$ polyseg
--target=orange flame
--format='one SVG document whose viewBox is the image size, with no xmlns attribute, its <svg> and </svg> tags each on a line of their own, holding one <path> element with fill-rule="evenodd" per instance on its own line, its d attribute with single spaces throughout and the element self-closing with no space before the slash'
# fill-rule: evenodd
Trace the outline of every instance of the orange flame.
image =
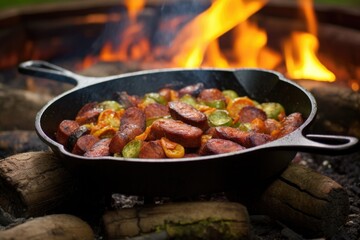
<svg viewBox="0 0 360 240">
<path fill-rule="evenodd" d="M 268 0 L 213 0 L 210 7 L 183 26 L 184 19 L 180 16 L 160 24 L 160 31 L 164 31 L 163 27 L 171 29 L 180 29 L 168 47 L 164 46 L 151 46 L 150 40 L 146 38 L 143 24 L 138 20 L 138 15 L 145 5 L 145 0 L 125 0 L 129 18 L 128 25 L 121 33 L 117 43 L 111 42 L 106 43 L 101 50 L 99 58 L 103 61 L 125 61 L 132 60 L 157 62 L 157 59 L 166 59 L 170 62 L 161 63 L 161 67 L 193 67 L 206 66 L 226 68 L 231 67 L 256 67 L 270 69 L 276 69 L 284 60 L 288 76 L 293 79 L 311 79 L 323 81 L 335 81 L 335 75 L 322 65 L 316 55 L 319 47 L 319 43 L 316 37 L 317 33 L 316 17 L 313 8 L 312 0 L 297 0 L 305 16 L 308 32 L 293 32 L 284 42 L 283 53 L 277 52 L 267 46 L 267 32 L 248 20 L 265 5 Z M 219 38 L 230 31 L 233 35 L 234 41 L 230 49 L 221 49 Z M 90 56 L 84 60 L 83 64 L 89 66 L 96 61 L 98 57 Z M 102 21 L 101 16 L 93 16 L 91 21 Z M 114 15 L 111 19 L 115 20 L 120 17 Z"/>
<path fill-rule="evenodd" d="M 187 67 L 196 67 L 200 66 L 203 60 L 206 50 L 210 43 L 214 41 L 222 35 L 240 23 L 244 21 L 264 6 L 267 0 L 249 0 L 245 1 L 237 0 L 217 0 L 205 11 L 199 15 L 188 24 L 178 33 L 178 37 L 174 40 L 171 47 L 168 52 L 172 58 L 173 65 Z"/>
<path fill-rule="evenodd" d="M 308 29 L 309 33 L 297 32 L 293 32 L 290 37 L 290 38 L 285 41 L 284 46 L 284 51 L 286 64 L 289 77 L 296 79 L 311 79 L 321 81 L 327 81 L 332 82 L 336 79 L 335 75 L 324 66 L 319 60 L 316 55 L 319 47 L 319 43 L 317 37 L 317 28 L 316 19 L 312 4 L 312 0 L 298 0 L 299 4 L 305 15 Z"/>
</svg>

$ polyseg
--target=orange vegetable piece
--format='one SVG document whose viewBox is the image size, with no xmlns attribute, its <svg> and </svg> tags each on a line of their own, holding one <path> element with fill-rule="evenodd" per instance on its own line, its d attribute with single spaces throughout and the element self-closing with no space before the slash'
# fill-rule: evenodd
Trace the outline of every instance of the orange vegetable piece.
<svg viewBox="0 0 360 240">
<path fill-rule="evenodd" d="M 245 96 L 246 97 L 239 97 L 229 101 L 229 103 L 226 108 L 229 114 L 233 119 L 237 119 L 238 118 L 238 114 L 243 107 L 248 106 L 253 106 L 255 105 L 253 101 L 249 98 Z"/>
<path fill-rule="evenodd" d="M 161 145 L 165 153 L 168 158 L 180 158 L 184 157 L 185 153 L 185 150 L 183 146 L 175 142 L 173 142 L 168 139 L 164 137 L 163 136 L 160 140 Z"/>
</svg>

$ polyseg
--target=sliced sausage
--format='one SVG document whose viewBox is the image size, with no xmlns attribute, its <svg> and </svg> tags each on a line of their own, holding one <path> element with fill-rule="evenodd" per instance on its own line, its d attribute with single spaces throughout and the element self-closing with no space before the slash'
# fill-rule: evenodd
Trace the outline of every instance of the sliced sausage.
<svg viewBox="0 0 360 240">
<path fill-rule="evenodd" d="M 198 96 L 198 100 L 207 102 L 217 100 L 221 100 L 225 101 L 225 97 L 221 91 L 219 89 L 215 88 L 208 88 L 210 89 L 206 89 L 202 90 Z"/>
<path fill-rule="evenodd" d="M 193 96 L 193 97 L 197 97 L 200 92 L 204 89 L 204 84 L 202 83 L 196 83 L 198 84 L 191 85 L 185 86 L 187 87 L 182 88 L 178 91 L 179 95 L 179 97 L 181 97 L 187 94 Z"/>
<path fill-rule="evenodd" d="M 173 119 L 179 120 L 191 125 L 199 128 L 203 130 L 204 131 L 206 131 L 209 127 L 206 115 L 189 104 L 182 102 L 178 101 L 174 101 L 168 103 L 170 113 Z"/>
<path fill-rule="evenodd" d="M 184 147 L 195 148 L 200 146 L 201 142 L 201 138 L 203 131 L 199 128 L 190 125 L 185 123 L 178 120 L 168 119 L 160 119 L 155 121 L 152 125 L 150 132 L 147 139 L 150 140 L 160 139 L 161 137 L 165 137 L 172 141 L 180 144 Z"/>
<path fill-rule="evenodd" d="M 264 122 L 267 118 L 267 117 L 266 113 L 262 110 L 254 106 L 244 106 L 240 111 L 238 115 L 239 116 L 239 120 L 238 121 L 242 123 L 249 123 L 253 121 L 253 120 L 257 118 L 263 120 Z"/>
<path fill-rule="evenodd" d="M 67 146 L 70 136 L 80 127 L 79 123 L 73 120 L 64 120 L 60 123 L 55 136 L 57 141 L 58 142 L 63 145 L 66 146 Z"/>
<path fill-rule="evenodd" d="M 140 149 L 139 158 L 153 158 L 157 159 L 162 158 L 166 158 L 166 155 L 158 139 L 154 141 L 144 142 L 143 143 Z"/>
<path fill-rule="evenodd" d="M 90 132 L 89 128 L 87 126 L 83 125 L 81 125 L 78 129 L 73 132 L 69 137 L 66 148 L 70 150 L 73 149 L 74 146 L 80 137 L 85 135 L 86 134 Z"/>
<path fill-rule="evenodd" d="M 254 132 L 250 132 L 250 137 L 251 147 L 258 146 L 269 142 L 273 140 L 274 139 L 270 136 L 272 135 L 267 134 Z"/>
<path fill-rule="evenodd" d="M 99 138 L 90 134 L 86 134 L 78 138 L 73 148 L 72 149 L 72 153 L 80 155 L 82 155 L 86 152 L 90 150 L 93 145 L 100 140 Z"/>
<path fill-rule="evenodd" d="M 281 128 L 278 135 L 275 137 L 279 138 L 284 136 L 292 132 L 298 128 L 304 123 L 301 113 L 296 112 L 294 113 L 293 113 L 284 118 L 281 122 L 282 127 Z"/>
<path fill-rule="evenodd" d="M 166 116 L 170 115 L 170 113 L 168 108 L 169 107 L 158 103 L 150 103 L 152 104 L 148 104 L 144 109 L 144 112 L 147 120 L 148 119 L 152 119 Z"/>
<path fill-rule="evenodd" d="M 89 157 L 95 157 L 108 156 L 110 155 L 109 146 L 111 139 L 112 138 L 104 138 L 92 145 L 92 146 L 89 150 L 85 152 L 84 156 Z"/>
<path fill-rule="evenodd" d="M 127 125 L 132 124 L 137 126 L 144 131 L 146 127 L 146 118 L 145 113 L 139 108 L 135 107 L 131 107 L 127 109 L 126 109 L 124 113 L 121 118 L 120 123 L 120 132 L 122 129 L 127 127 Z"/>
<path fill-rule="evenodd" d="M 99 116 L 102 110 L 102 109 L 97 107 L 99 103 L 95 102 L 91 102 L 86 104 L 78 111 L 76 118 L 74 119 L 81 125 L 89 123 L 96 123 Z"/>
<path fill-rule="evenodd" d="M 120 128 L 118 132 L 113 136 L 109 147 L 112 154 L 119 153 L 121 152 L 123 148 L 128 142 L 132 140 L 138 135 L 145 131 L 146 127 L 146 122 L 145 113 L 140 109 L 136 107 L 131 107 L 126 109 L 120 121 Z"/>
<path fill-rule="evenodd" d="M 140 104 L 140 98 L 137 96 L 133 95 L 129 95 L 127 92 L 123 91 L 121 92 L 117 92 L 117 101 L 126 109 L 130 107 L 136 107 L 139 102 Z"/>
<path fill-rule="evenodd" d="M 241 145 L 229 140 L 223 139 L 210 139 L 200 148 L 199 153 L 201 155 L 210 155 L 217 154 L 226 153 L 243 150 L 246 148 L 242 146 Z"/>
<path fill-rule="evenodd" d="M 264 121 L 265 127 L 265 129 L 264 133 L 272 135 L 276 135 L 278 131 L 279 132 L 281 128 L 281 123 L 278 121 L 274 119 L 269 118 Z"/>
<path fill-rule="evenodd" d="M 222 126 L 220 127 L 216 127 L 212 130 L 213 138 L 218 138 L 230 140 L 235 142 L 247 148 L 251 147 L 252 145 L 252 143 L 250 137 L 250 133 L 248 132 L 242 131 L 238 129 L 231 127 Z"/>
</svg>

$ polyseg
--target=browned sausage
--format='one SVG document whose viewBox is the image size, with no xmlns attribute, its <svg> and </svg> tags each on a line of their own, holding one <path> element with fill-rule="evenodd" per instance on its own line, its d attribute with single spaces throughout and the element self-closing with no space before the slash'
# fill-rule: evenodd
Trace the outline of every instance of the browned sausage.
<svg viewBox="0 0 360 240">
<path fill-rule="evenodd" d="M 148 104 L 144 109 L 144 112 L 147 120 L 148 119 L 152 119 L 166 116 L 170 115 L 170 113 L 168 108 L 169 107 L 158 103 L 150 103 L 152 104 Z"/>
<path fill-rule="evenodd" d="M 248 148 L 260 145 L 268 142 L 272 140 L 271 136 L 267 134 L 260 133 L 254 132 L 248 132 L 242 131 L 238 129 L 230 127 L 216 127 L 214 132 L 213 135 L 214 138 L 218 138 L 230 140 L 235 142 L 247 148 Z"/>
<path fill-rule="evenodd" d="M 210 139 L 200 148 L 199 153 L 201 155 L 211 155 L 216 154 L 227 153 L 231 152 L 238 151 L 245 149 L 245 147 L 241 146 L 241 145 L 229 140 L 223 139 Z"/>
<path fill-rule="evenodd" d="M 198 96 L 198 95 L 204 88 L 204 84 L 202 83 L 196 83 L 198 84 L 191 85 L 185 86 L 187 87 L 182 88 L 178 91 L 179 95 L 179 97 L 181 97 L 187 94 L 192 96 L 194 97 Z"/>
<path fill-rule="evenodd" d="M 139 108 L 135 107 L 131 107 L 127 109 L 126 109 L 120 121 L 120 132 L 122 128 L 126 128 L 127 125 L 132 124 L 137 126 L 144 131 L 146 127 L 146 120 L 145 113 Z"/>
<path fill-rule="evenodd" d="M 276 134 L 279 130 L 280 132 L 281 125 L 282 124 L 278 121 L 274 119 L 269 118 L 264 121 L 265 126 L 265 130 L 264 133 L 272 135 Z"/>
<path fill-rule="evenodd" d="M 95 157 L 108 156 L 110 155 L 109 148 L 109 143 L 110 145 L 111 138 L 104 138 L 94 144 L 93 145 L 89 150 L 85 152 L 84 156 L 89 157 Z"/>
<path fill-rule="evenodd" d="M 281 128 L 278 135 L 275 137 L 279 138 L 284 136 L 292 132 L 298 128 L 303 124 L 303 119 L 301 113 L 296 112 L 294 113 L 293 113 L 284 118 L 281 122 L 282 127 Z"/>
<path fill-rule="evenodd" d="M 240 111 L 238 115 L 239 117 L 239 122 L 244 123 L 249 123 L 255 119 L 256 118 L 258 118 L 264 121 L 268 118 L 267 117 L 266 113 L 262 110 L 254 106 L 244 106 Z"/>
<path fill-rule="evenodd" d="M 225 97 L 221 91 L 219 89 L 215 88 L 208 88 L 210 89 L 206 89 L 202 90 L 198 96 L 198 100 L 201 101 L 207 101 L 220 100 L 224 100 L 225 102 Z"/>
<path fill-rule="evenodd" d="M 79 138 L 84 135 L 90 132 L 89 128 L 87 126 L 83 125 L 82 125 L 70 135 L 67 143 L 66 148 L 70 150 L 73 149 L 74 146 Z"/>
<path fill-rule="evenodd" d="M 75 119 L 75 121 L 76 121 L 81 125 L 89 123 L 96 123 L 99 116 L 102 110 L 96 106 L 99 104 L 96 102 L 91 102 L 86 104 L 79 110 Z"/>
<path fill-rule="evenodd" d="M 72 153 L 80 155 L 82 155 L 86 152 L 89 151 L 94 144 L 99 141 L 99 138 L 90 134 L 86 134 L 78 138 L 72 150 Z"/>
<path fill-rule="evenodd" d="M 151 140 L 160 139 L 161 137 L 165 137 L 172 141 L 180 144 L 184 147 L 195 148 L 200 146 L 201 142 L 201 138 L 203 131 L 199 128 L 192 126 L 177 120 L 169 119 L 159 119 L 153 123 L 149 134 L 147 140 Z"/>
<path fill-rule="evenodd" d="M 178 101 L 174 101 L 168 103 L 170 113 L 173 119 L 179 120 L 184 122 L 188 124 L 199 128 L 203 130 L 204 131 L 206 131 L 209 127 L 206 115 L 192 106 L 186 103 Z"/>
<path fill-rule="evenodd" d="M 230 140 L 235 142 L 247 148 L 252 146 L 252 143 L 250 137 L 250 133 L 248 132 L 242 131 L 236 128 L 230 127 L 223 126 L 219 127 L 216 127 L 212 130 L 213 138 L 218 138 Z"/>
<path fill-rule="evenodd" d="M 273 140 L 274 139 L 270 136 L 272 135 L 267 134 L 254 132 L 250 132 L 250 137 L 251 145 L 252 147 L 261 145 L 269 142 Z"/>
<path fill-rule="evenodd" d="M 135 107 L 136 107 L 139 102 L 140 104 L 140 98 L 137 96 L 133 95 L 129 95 L 127 92 L 123 91 L 117 93 L 118 97 L 117 100 L 124 108 Z"/>
<path fill-rule="evenodd" d="M 158 139 L 154 141 L 144 142 L 143 143 L 140 149 L 139 158 L 155 158 L 157 159 L 162 158 L 166 158 L 165 152 L 164 151 Z"/>
<path fill-rule="evenodd" d="M 59 125 L 56 134 L 56 141 L 65 146 L 67 146 L 69 138 L 80 126 L 76 121 L 72 120 L 63 120 Z"/>
<path fill-rule="evenodd" d="M 123 148 L 128 142 L 132 140 L 138 135 L 145 131 L 146 127 L 146 122 L 145 113 L 140 109 L 136 107 L 131 107 L 126 109 L 120 121 L 120 128 L 114 136 L 111 141 L 109 146 L 111 154 L 120 153 Z"/>
</svg>

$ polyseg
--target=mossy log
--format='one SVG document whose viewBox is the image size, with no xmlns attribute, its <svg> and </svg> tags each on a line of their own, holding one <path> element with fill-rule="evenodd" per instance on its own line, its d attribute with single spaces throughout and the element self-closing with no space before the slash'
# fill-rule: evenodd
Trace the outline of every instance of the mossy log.
<svg viewBox="0 0 360 240">
<path fill-rule="evenodd" d="M 105 213 L 103 217 L 104 228 L 107 239 L 119 239 L 143 235 L 143 239 L 147 239 L 146 237 L 152 235 L 162 235 L 171 239 L 248 239 L 250 236 L 250 224 L 247 210 L 242 204 L 231 202 L 182 202 L 180 203 L 171 203 L 148 207 L 125 209 L 118 210 Z"/>
</svg>

